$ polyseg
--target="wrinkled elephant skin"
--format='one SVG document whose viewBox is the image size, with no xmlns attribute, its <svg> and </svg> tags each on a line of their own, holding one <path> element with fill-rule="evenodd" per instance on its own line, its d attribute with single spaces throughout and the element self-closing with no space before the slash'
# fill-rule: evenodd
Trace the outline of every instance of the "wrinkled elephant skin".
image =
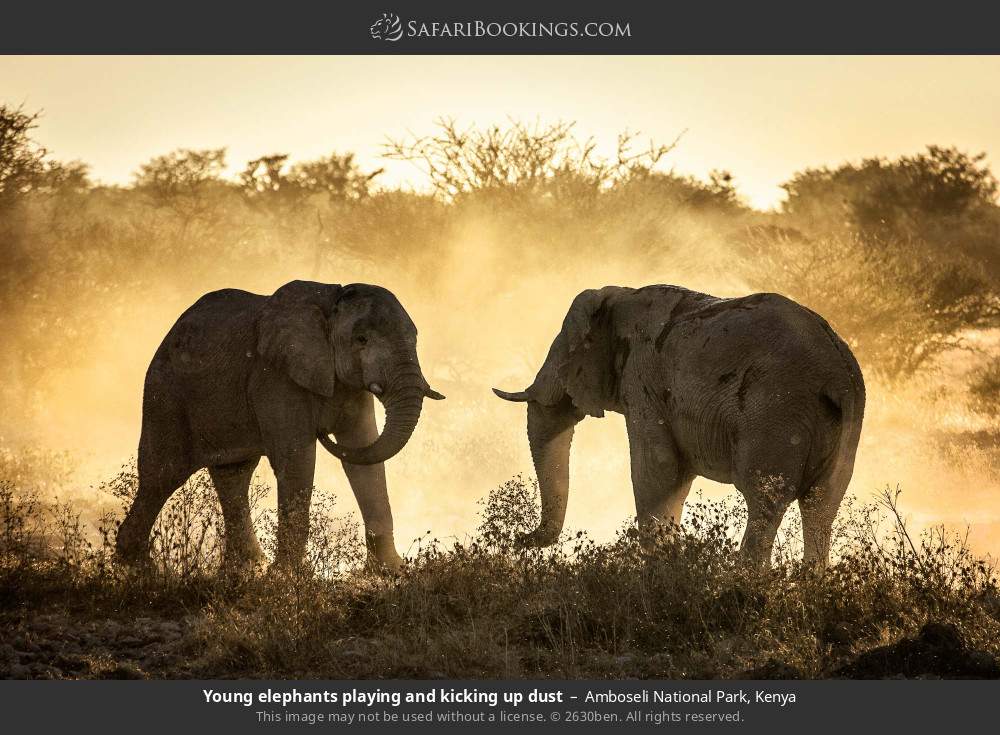
<svg viewBox="0 0 1000 735">
<path fill-rule="evenodd" d="M 541 524 L 524 542 L 537 545 L 553 544 L 561 533 L 568 499 L 570 446 L 575 425 L 587 415 L 599 417 L 607 410 L 624 414 L 629 438 L 632 481 L 641 539 L 663 524 L 679 524 L 686 496 L 696 475 L 735 485 L 747 502 L 748 520 L 741 551 L 748 561 L 757 566 L 768 563 L 777 530 L 787 506 L 796 499 L 801 509 L 806 560 L 822 567 L 828 561 L 832 523 L 852 475 L 865 407 L 865 389 L 860 367 L 846 344 L 819 315 L 780 295 L 767 293 L 726 300 L 676 287 L 657 285 L 637 289 L 613 286 L 581 292 L 573 302 L 533 384 L 522 392 L 495 391 L 503 399 L 527 403 L 527 431 L 542 498 Z"/>
<path fill-rule="evenodd" d="M 157 515 L 173 492 L 195 471 L 207 467 L 219 496 L 225 524 L 225 568 L 256 566 L 263 556 L 251 522 L 248 492 L 251 477 L 262 456 L 268 457 L 278 483 L 277 565 L 296 566 L 305 554 L 317 440 L 340 460 L 361 508 L 371 561 L 384 568 L 395 569 L 402 563 L 393 542 L 393 526 L 383 463 L 403 448 L 417 425 L 424 397 L 443 398 L 424 381 L 416 355 L 416 328 L 396 298 L 386 289 L 364 284 L 338 285 L 293 281 L 267 297 L 231 288 L 204 295 L 179 318 L 155 353 L 145 378 L 138 461 L 139 491 L 116 537 L 118 557 L 129 564 L 148 562 L 150 532 Z M 386 423 L 379 435 L 374 410 L 375 395 L 385 405 Z"/>
</svg>

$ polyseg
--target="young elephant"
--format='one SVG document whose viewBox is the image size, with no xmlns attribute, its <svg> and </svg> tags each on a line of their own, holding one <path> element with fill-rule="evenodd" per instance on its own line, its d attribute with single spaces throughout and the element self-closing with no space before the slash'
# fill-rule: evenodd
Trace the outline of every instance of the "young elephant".
<svg viewBox="0 0 1000 735">
<path fill-rule="evenodd" d="M 828 561 L 832 523 L 852 475 L 865 404 L 865 388 L 860 368 L 848 347 L 819 315 L 778 294 L 757 294 L 741 298 L 722 299 L 672 286 L 658 285 L 636 289 L 611 286 L 577 295 L 533 384 L 520 393 L 494 392 L 506 400 L 527 402 L 527 431 L 543 502 L 540 527 L 523 539 L 526 544 L 543 546 L 556 542 L 563 525 L 568 494 L 570 446 L 575 424 L 587 415 L 601 417 L 606 409 L 624 414 L 630 443 L 632 481 L 640 531 L 644 539 L 657 522 L 679 523 L 685 499 L 696 475 L 735 485 L 747 502 L 748 520 L 741 551 L 755 565 L 767 564 L 782 516 L 792 500 L 800 501 L 806 560 L 822 566 Z"/>
<path fill-rule="evenodd" d="M 251 523 L 248 493 L 250 479 L 262 455 L 266 455 L 278 479 L 277 564 L 296 565 L 305 551 L 317 440 L 341 461 L 362 512 L 370 560 L 389 569 L 399 568 L 383 463 L 402 449 L 416 427 L 424 397 L 440 400 L 444 397 L 430 388 L 420 371 L 416 349 L 417 329 L 393 294 L 381 287 L 362 284 L 343 286 L 294 280 L 268 297 L 229 288 L 204 295 L 177 320 L 156 352 L 146 374 L 138 459 L 139 489 L 117 535 L 117 554 L 125 563 L 147 561 L 151 526 L 170 495 L 196 470 L 207 467 L 218 493 L 225 522 L 225 565 L 243 567 L 257 564 L 263 557 Z M 386 419 L 381 436 L 376 429 L 373 394 L 385 405 Z"/>
</svg>

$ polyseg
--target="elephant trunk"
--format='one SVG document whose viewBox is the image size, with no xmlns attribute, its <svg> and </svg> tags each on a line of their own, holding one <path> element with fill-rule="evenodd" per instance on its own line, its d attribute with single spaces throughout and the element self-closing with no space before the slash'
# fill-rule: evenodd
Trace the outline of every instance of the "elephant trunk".
<svg viewBox="0 0 1000 735">
<path fill-rule="evenodd" d="M 338 445 L 322 432 L 318 438 L 326 450 L 346 463 L 360 465 L 378 464 L 391 458 L 405 446 L 417 425 L 424 397 L 436 398 L 441 396 L 430 389 L 420 372 L 415 360 L 408 360 L 391 381 L 379 398 L 385 407 L 386 420 L 382 431 L 376 440 L 368 446 L 351 448 Z"/>
<path fill-rule="evenodd" d="M 556 542 L 563 528 L 568 498 L 570 448 L 577 419 L 571 407 L 561 406 L 548 407 L 532 401 L 528 403 L 527 416 L 528 437 L 534 465 L 539 484 L 542 505 L 540 523 L 537 529 L 523 538 L 523 544 L 535 546 L 547 546 Z"/>
</svg>

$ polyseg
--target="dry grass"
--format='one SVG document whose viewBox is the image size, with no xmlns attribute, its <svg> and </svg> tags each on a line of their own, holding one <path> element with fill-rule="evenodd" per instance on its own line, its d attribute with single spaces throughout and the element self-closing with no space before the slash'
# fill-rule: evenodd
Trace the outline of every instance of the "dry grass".
<svg viewBox="0 0 1000 735">
<path fill-rule="evenodd" d="M 222 539 L 219 511 L 210 482 L 197 475 L 175 496 L 158 521 L 153 538 L 154 573 L 138 576 L 115 566 L 110 555 L 115 517 L 104 517 L 95 536 L 66 505 L 45 504 L 8 481 L 0 487 L 0 621 L 10 638 L 42 649 L 13 675 L 90 675 L 367 678 L 414 677 L 612 677 L 716 678 L 755 675 L 827 677 L 871 649 L 914 634 L 928 621 L 953 623 L 968 646 L 987 658 L 1000 652 L 1000 593 L 993 568 L 968 550 L 962 540 L 934 530 L 914 539 L 898 507 L 898 491 L 887 491 L 873 505 L 844 507 L 836 531 L 836 561 L 823 576 L 799 565 L 801 540 L 795 525 L 778 539 L 773 568 L 760 574 L 741 567 L 734 552 L 745 514 L 738 504 L 697 500 L 687 506 L 683 528 L 666 530 L 655 551 L 641 551 L 632 526 L 625 526 L 611 543 L 598 544 L 580 532 L 549 550 L 517 550 L 512 539 L 537 519 L 537 487 L 518 476 L 493 491 L 483 502 L 480 527 L 472 538 L 448 544 L 424 537 L 400 577 L 386 578 L 365 573 L 356 523 L 334 514 L 331 499 L 320 497 L 314 509 L 308 565 L 291 575 L 236 580 L 218 571 Z M 115 626 L 140 616 L 149 622 L 130 629 L 130 639 L 182 621 L 175 638 L 156 633 L 141 648 L 116 646 L 91 636 L 104 659 L 82 649 L 82 674 L 56 668 L 45 656 L 61 662 L 59 644 L 98 624 Z M 104 487 L 127 504 L 135 483 L 128 467 Z M 258 510 L 256 522 L 266 550 L 273 544 L 273 512 Z M 264 489 L 255 485 L 254 496 L 259 502 Z M 31 623 L 42 616 L 41 634 Z"/>
</svg>

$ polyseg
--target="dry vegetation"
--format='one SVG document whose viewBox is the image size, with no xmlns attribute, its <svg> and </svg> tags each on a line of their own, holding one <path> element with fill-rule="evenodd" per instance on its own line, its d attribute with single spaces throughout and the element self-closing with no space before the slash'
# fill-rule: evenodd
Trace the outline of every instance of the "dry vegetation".
<svg viewBox="0 0 1000 735">
<path fill-rule="evenodd" d="M 111 417 L 133 416 L 142 368 L 171 320 L 201 292 L 233 284 L 263 292 L 292 277 L 387 282 L 416 317 L 437 384 L 449 397 L 441 420 L 429 415 L 394 467 L 412 484 L 449 497 L 461 508 L 516 471 L 509 417 L 480 396 L 490 384 L 527 378 L 557 323 L 524 334 L 483 327 L 502 320 L 528 325 L 546 298 L 560 318 L 569 294 L 602 281 L 672 281 L 725 293 L 778 290 L 825 314 L 856 351 L 868 378 L 872 412 L 895 398 L 961 415 L 920 445 L 920 467 L 939 454 L 955 466 L 982 461 L 982 486 L 938 489 L 973 497 L 996 484 L 1000 385 L 995 342 L 980 338 L 1000 326 L 1000 220 L 996 180 L 981 158 L 938 146 L 917 155 L 801 172 L 785 185 L 789 199 L 779 212 L 748 209 L 725 171 L 700 181 L 664 170 L 672 144 L 641 146 L 627 134 L 607 159 L 569 124 L 468 129 L 444 120 L 433 137 L 388 142 L 385 155 L 413 162 L 426 175 L 427 193 L 379 188 L 379 171 L 362 170 L 349 153 L 291 165 L 284 155 L 263 155 L 227 178 L 225 150 L 177 151 L 141 164 L 130 187 L 94 185 L 82 163 L 59 163 L 30 139 L 35 116 L 0 106 L 0 304 L 5 320 L 0 395 L 0 676 L 616 677 L 841 676 L 995 676 L 1000 628 L 1000 595 L 991 565 L 945 529 L 917 532 L 902 520 L 895 492 L 843 509 L 835 565 L 822 577 L 798 568 L 794 521 L 783 534 L 771 572 L 755 576 L 737 566 L 732 551 L 742 521 L 739 503 L 703 500 L 689 503 L 682 529 L 650 554 L 641 553 L 627 525 L 611 541 L 573 535 L 551 552 L 519 552 L 509 541 L 537 512 L 532 481 L 510 480 L 493 491 L 481 507 L 478 530 L 457 540 L 417 539 L 405 574 L 392 580 L 365 574 L 353 516 L 320 491 L 307 566 L 296 578 L 231 579 L 216 571 L 222 541 L 217 503 L 207 478 L 193 477 L 162 514 L 153 537 L 157 573 L 133 577 L 110 562 L 107 543 L 135 486 L 132 468 L 74 498 L 76 454 L 48 450 Z M 268 545 L 274 524 L 265 477 L 254 487 L 259 535 Z M 897 434 L 871 420 L 868 441 L 892 447 Z M 435 467 L 414 463 L 433 455 Z"/>
<path fill-rule="evenodd" d="M 793 527 L 778 543 L 773 570 L 751 573 L 736 562 L 735 539 L 744 520 L 738 506 L 699 500 L 690 505 L 682 529 L 667 529 L 655 551 L 641 552 L 632 527 L 625 527 L 610 543 L 598 544 L 579 532 L 549 551 L 517 550 L 512 539 L 537 521 L 537 487 L 516 477 L 492 492 L 484 502 L 476 534 L 460 543 L 444 544 L 427 536 L 399 577 L 381 578 L 364 571 L 356 526 L 322 501 L 315 508 L 308 566 L 294 575 L 236 579 L 219 570 L 220 512 L 208 478 L 196 475 L 169 504 L 154 530 L 155 571 L 139 576 L 117 568 L 111 558 L 112 517 L 101 524 L 103 543 L 88 542 L 78 516 L 61 504 L 48 507 L 9 484 L 0 485 L 0 628 L 7 676 L 216 677 L 660 677 L 999 676 L 1000 589 L 993 569 L 969 552 L 962 541 L 939 530 L 914 538 L 899 513 L 896 493 L 886 491 L 875 504 L 847 509 L 837 526 L 837 563 L 821 577 L 799 566 L 800 539 Z M 134 474 L 128 469 L 109 484 L 126 505 L 135 487 Z M 262 511 L 256 524 L 267 548 L 273 540 L 273 517 Z M 908 653 L 901 656 L 897 640 L 921 631 Z"/>
</svg>

